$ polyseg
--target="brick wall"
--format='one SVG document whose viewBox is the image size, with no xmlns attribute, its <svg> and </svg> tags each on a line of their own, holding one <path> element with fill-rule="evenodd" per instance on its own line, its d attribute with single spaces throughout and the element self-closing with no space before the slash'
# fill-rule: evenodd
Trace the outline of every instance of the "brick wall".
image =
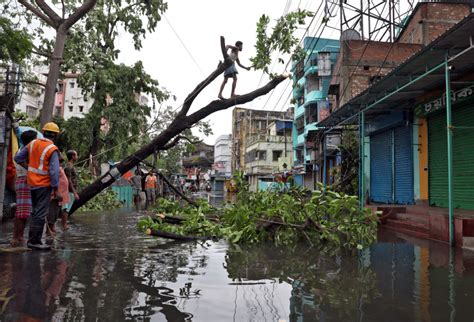
<svg viewBox="0 0 474 322">
<path fill-rule="evenodd" d="M 333 76 L 333 84 L 338 82 L 339 86 L 339 100 L 337 105 L 341 106 L 345 103 L 365 90 L 374 81 L 376 77 L 382 77 L 418 51 L 424 46 L 416 44 L 378 42 L 359 40 L 344 41 L 341 45 L 341 52 L 339 56 L 337 65 L 338 69 Z"/>
<path fill-rule="evenodd" d="M 400 35 L 398 41 L 404 43 L 414 43 L 427 45 L 465 17 L 471 13 L 471 6 L 467 4 L 430 3 L 421 3 L 416 8 L 415 12 L 410 19 Z"/>
</svg>

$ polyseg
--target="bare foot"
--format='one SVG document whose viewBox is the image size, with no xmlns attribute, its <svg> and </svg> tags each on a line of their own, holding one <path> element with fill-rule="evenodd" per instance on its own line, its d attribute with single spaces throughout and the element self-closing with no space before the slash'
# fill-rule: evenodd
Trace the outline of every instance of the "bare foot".
<svg viewBox="0 0 474 322">
<path fill-rule="evenodd" d="M 66 223 L 65 223 L 62 225 L 63 231 L 67 231 L 69 228 L 68 224 Z"/>
<path fill-rule="evenodd" d="M 224 100 L 225 99 L 222 95 L 218 95 L 218 97 L 219 99 Z"/>
</svg>

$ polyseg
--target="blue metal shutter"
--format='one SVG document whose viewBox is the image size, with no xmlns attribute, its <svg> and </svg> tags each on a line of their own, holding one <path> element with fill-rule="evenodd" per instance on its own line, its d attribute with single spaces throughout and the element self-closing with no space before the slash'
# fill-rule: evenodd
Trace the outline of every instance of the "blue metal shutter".
<svg viewBox="0 0 474 322">
<path fill-rule="evenodd" d="M 370 136 L 370 198 L 372 202 L 388 203 L 392 203 L 392 152 L 391 135 L 392 131 L 387 131 Z"/>
<path fill-rule="evenodd" d="M 408 126 L 403 126 L 395 128 L 394 132 L 395 137 L 394 141 L 395 145 L 394 149 L 395 153 L 395 203 L 400 204 L 414 204 L 413 171 L 413 157 L 412 134 L 412 128 L 411 124 Z"/>
</svg>

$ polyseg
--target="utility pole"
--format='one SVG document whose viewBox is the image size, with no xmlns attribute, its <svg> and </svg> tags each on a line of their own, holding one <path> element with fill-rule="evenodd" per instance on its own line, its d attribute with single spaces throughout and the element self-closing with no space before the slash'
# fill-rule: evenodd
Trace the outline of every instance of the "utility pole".
<svg viewBox="0 0 474 322">
<path fill-rule="evenodd" d="M 4 95 L 0 97 L 0 221 L 2 221 L 4 216 L 4 206 L 6 182 L 7 160 L 9 146 L 11 137 L 12 121 L 12 116 L 14 111 L 15 101 L 15 95 L 18 91 L 18 79 L 19 75 L 16 66 L 12 66 L 11 71 L 8 67 L 7 69 Z"/>
</svg>

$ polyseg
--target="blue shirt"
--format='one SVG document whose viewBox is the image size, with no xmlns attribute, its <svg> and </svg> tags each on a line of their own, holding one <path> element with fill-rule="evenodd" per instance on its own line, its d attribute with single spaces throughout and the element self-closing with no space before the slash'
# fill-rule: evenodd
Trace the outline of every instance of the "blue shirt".
<svg viewBox="0 0 474 322">
<path fill-rule="evenodd" d="M 51 154 L 49 162 L 49 168 L 50 184 L 52 188 L 58 188 L 59 180 L 59 164 L 58 151 L 56 150 Z M 18 163 L 23 163 L 27 161 L 29 149 L 25 148 L 24 148 L 17 152 L 17 153 L 14 158 L 15 162 Z M 37 186 L 30 186 L 30 189 L 36 189 L 41 188 L 43 187 Z"/>
</svg>

